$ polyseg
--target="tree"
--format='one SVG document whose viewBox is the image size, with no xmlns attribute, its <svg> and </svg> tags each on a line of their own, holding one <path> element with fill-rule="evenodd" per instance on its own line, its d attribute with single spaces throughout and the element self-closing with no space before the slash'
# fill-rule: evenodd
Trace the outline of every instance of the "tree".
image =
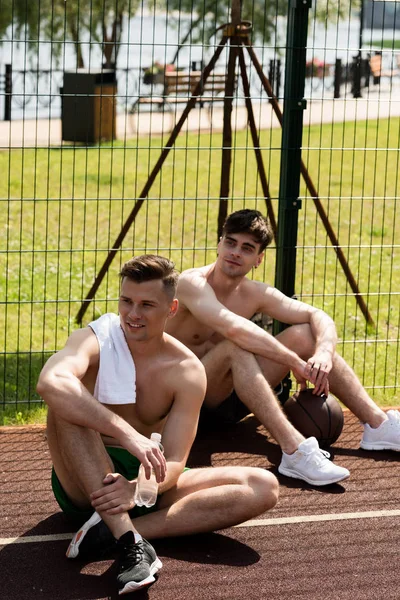
<svg viewBox="0 0 400 600">
<path fill-rule="evenodd" d="M 156 4 L 163 5 L 170 11 L 179 11 L 179 16 L 175 18 L 175 26 L 180 28 L 180 13 L 186 13 L 190 18 L 189 25 L 186 31 L 181 35 L 178 47 L 173 60 L 175 62 L 180 51 L 187 42 L 208 44 L 218 28 L 225 23 L 229 23 L 231 19 L 231 10 L 233 2 L 238 0 L 166 0 L 166 4 L 160 1 Z M 288 0 L 240 0 L 242 19 L 252 22 L 252 38 L 253 44 L 277 43 L 277 17 L 286 17 L 288 9 Z M 313 14 L 317 20 L 324 22 L 331 21 L 336 18 L 348 18 L 350 8 L 359 5 L 360 1 L 342 0 L 338 4 L 337 0 L 325 0 L 324 4 L 317 2 Z M 169 22 L 173 22 L 170 17 Z"/>
<path fill-rule="evenodd" d="M 180 50 L 187 42 L 209 44 L 218 27 L 230 21 L 232 2 L 237 4 L 239 0 L 0 0 L 0 42 L 7 40 L 28 40 L 28 47 L 32 50 L 37 49 L 38 40 L 52 41 L 53 57 L 60 57 L 64 43 L 74 43 L 76 53 L 77 67 L 84 67 L 84 58 L 83 45 L 87 42 L 99 44 L 102 50 L 104 66 L 109 67 L 116 64 L 123 25 L 124 21 L 134 16 L 139 6 L 150 6 L 167 13 L 169 24 L 175 24 L 178 30 L 179 41 L 173 62 L 176 62 Z M 288 8 L 288 0 L 240 0 L 242 19 L 253 22 L 252 40 L 254 44 L 277 43 L 277 18 L 286 16 Z M 349 8 L 360 5 L 360 0 L 325 0 L 324 4 L 317 2 L 313 14 L 317 20 L 327 21 L 338 16 L 349 15 Z M 189 17 L 189 25 L 182 32 L 182 13 Z"/>
<path fill-rule="evenodd" d="M 116 64 L 121 36 L 123 19 L 132 17 L 136 12 L 141 0 L 0 0 L 0 41 L 11 40 L 27 41 L 28 47 L 31 51 L 35 50 L 39 41 L 52 41 L 52 53 L 54 57 L 60 57 L 64 44 L 71 42 L 75 45 L 77 67 L 84 67 L 84 54 L 82 47 L 84 42 L 98 43 L 101 47 L 105 67 L 110 67 Z"/>
</svg>

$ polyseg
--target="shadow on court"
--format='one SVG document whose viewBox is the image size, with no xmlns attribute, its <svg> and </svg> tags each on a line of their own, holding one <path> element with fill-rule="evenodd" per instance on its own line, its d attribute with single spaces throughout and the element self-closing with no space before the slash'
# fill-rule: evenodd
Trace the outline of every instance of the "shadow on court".
<svg viewBox="0 0 400 600">
<path fill-rule="evenodd" d="M 243 527 L 233 528 L 216 533 L 153 542 L 163 565 L 158 581 L 149 588 L 125 597 L 140 600 L 262 600 L 399 600 L 400 584 L 398 580 L 398 561 L 400 536 L 399 475 L 399 456 L 389 452 L 366 452 L 358 449 L 362 429 L 357 420 L 346 411 L 344 431 L 333 449 L 336 461 L 350 470 L 352 476 L 341 485 L 314 488 L 296 480 L 279 477 L 281 486 L 279 503 L 274 509 Z M 4 600 L 102 600 L 118 598 L 115 589 L 116 564 L 111 560 L 90 563 L 65 559 L 65 551 L 73 529 L 60 512 L 51 492 L 50 479 L 50 459 L 43 427 L 27 428 L 0 428 L 0 596 Z M 199 433 L 189 459 L 189 466 L 247 465 L 269 469 L 276 474 L 281 455 L 279 448 L 253 416 L 237 425 Z"/>
</svg>

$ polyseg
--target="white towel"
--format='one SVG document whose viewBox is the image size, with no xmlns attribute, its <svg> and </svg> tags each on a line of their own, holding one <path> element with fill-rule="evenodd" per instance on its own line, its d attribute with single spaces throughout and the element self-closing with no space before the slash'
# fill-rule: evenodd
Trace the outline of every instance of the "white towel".
<svg viewBox="0 0 400 600">
<path fill-rule="evenodd" d="M 96 335 L 100 350 L 100 360 L 94 395 L 101 403 L 110 404 L 130 404 L 136 402 L 136 374 L 134 362 L 121 327 L 119 316 L 113 313 L 106 313 L 89 325 Z"/>
</svg>

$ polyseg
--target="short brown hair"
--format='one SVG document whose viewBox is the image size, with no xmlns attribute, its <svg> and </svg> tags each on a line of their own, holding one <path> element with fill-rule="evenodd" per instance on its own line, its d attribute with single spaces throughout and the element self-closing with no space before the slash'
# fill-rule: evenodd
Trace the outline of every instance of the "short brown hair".
<svg viewBox="0 0 400 600">
<path fill-rule="evenodd" d="M 123 266 L 120 273 L 121 280 L 126 277 L 134 282 L 139 283 L 155 280 L 162 280 L 167 295 L 172 299 L 175 297 L 179 274 L 175 268 L 175 264 L 167 258 L 157 255 L 147 254 L 134 257 L 126 262 Z"/>
<path fill-rule="evenodd" d="M 226 218 L 221 235 L 226 235 L 238 233 L 250 233 L 260 245 L 260 253 L 270 244 L 273 238 L 273 233 L 269 223 L 259 210 L 243 209 L 232 213 Z"/>
</svg>

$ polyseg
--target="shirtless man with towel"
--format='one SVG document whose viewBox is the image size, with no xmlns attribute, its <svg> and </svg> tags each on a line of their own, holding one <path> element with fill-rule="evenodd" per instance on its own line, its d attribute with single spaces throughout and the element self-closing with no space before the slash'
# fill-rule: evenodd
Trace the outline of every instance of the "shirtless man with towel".
<svg viewBox="0 0 400 600">
<path fill-rule="evenodd" d="M 71 334 L 64 348 L 49 359 L 41 372 L 37 390 L 49 407 L 47 434 L 53 464 L 52 483 L 55 496 L 65 514 L 80 526 L 67 551 L 67 557 L 96 558 L 97 554 L 115 550 L 121 555 L 117 582 L 120 595 L 153 583 L 155 574 L 162 565 L 148 539 L 207 532 L 235 525 L 265 512 L 277 503 L 278 484 L 274 475 L 262 469 L 247 467 L 225 467 L 183 470 L 196 433 L 199 414 L 206 390 L 206 372 L 199 359 L 179 341 L 164 332 L 165 323 L 177 313 L 178 305 L 175 295 L 178 275 L 170 261 L 159 256 L 145 255 L 131 259 L 122 267 L 119 315 L 108 314 Z M 154 468 L 159 486 L 159 497 L 155 507 L 148 509 L 135 507 L 134 498 L 137 473 L 141 463 L 148 474 Z M 165 455 L 149 438 L 152 432 L 161 432 Z"/>
</svg>

